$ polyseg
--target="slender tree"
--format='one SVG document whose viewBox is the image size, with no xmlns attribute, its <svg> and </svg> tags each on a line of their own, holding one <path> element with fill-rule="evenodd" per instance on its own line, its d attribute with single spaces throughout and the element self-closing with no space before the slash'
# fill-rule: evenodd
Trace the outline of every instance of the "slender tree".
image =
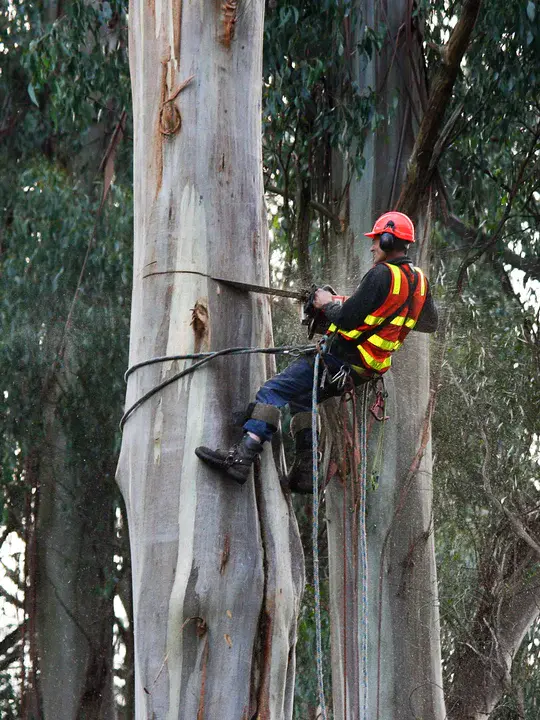
<svg viewBox="0 0 540 720">
<path fill-rule="evenodd" d="M 25 596 L 15 658 L 22 669 L 16 717 L 114 718 L 116 713 L 113 685 L 113 602 L 117 581 L 129 565 L 121 548 L 116 512 L 120 501 L 114 483 L 116 419 L 110 409 L 111 399 L 122 390 L 121 371 L 125 349 L 124 290 L 130 259 L 122 250 L 130 223 L 130 197 L 117 187 L 113 191 L 116 205 L 111 215 L 102 200 L 106 194 L 98 180 L 100 161 L 105 157 L 110 189 L 118 139 L 125 125 L 121 91 L 116 100 L 109 100 L 110 77 L 120 78 L 126 63 L 118 30 L 122 7 L 112 4 L 105 13 L 90 4 L 77 3 L 63 10 L 60 3 L 10 3 L 0 16 L 5 63 L 2 69 L 2 224 L 1 261 L 3 278 L 1 300 L 2 344 L 2 460 L 6 535 L 13 530 L 25 544 L 23 592 Z M 66 82 L 77 68 L 78 83 Z"/>
</svg>

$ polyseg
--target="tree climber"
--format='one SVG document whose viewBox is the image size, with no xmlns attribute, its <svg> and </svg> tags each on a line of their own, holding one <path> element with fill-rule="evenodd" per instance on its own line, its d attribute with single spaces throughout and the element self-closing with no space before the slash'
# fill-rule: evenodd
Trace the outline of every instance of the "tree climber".
<svg viewBox="0 0 540 720">
<path fill-rule="evenodd" d="M 414 267 L 407 255 L 409 245 L 415 242 L 414 226 L 410 218 L 400 212 L 387 212 L 377 219 L 371 232 L 364 234 L 372 239 L 371 251 L 374 265 L 366 274 L 352 296 L 339 302 L 331 292 L 320 288 L 315 292 L 313 304 L 331 323 L 328 330 L 326 351 L 323 356 L 325 384 L 318 394 L 318 401 L 341 394 L 344 380 L 349 374 L 356 386 L 385 373 L 390 367 L 392 353 L 398 349 L 411 329 L 427 333 L 436 332 L 438 317 L 427 280 L 420 268 Z M 314 363 L 313 358 L 302 357 L 265 383 L 258 391 L 255 402 L 249 406 L 242 441 L 227 451 L 199 447 L 194 450 L 200 459 L 217 468 L 240 484 L 247 481 L 253 463 L 279 426 L 280 408 L 288 404 L 292 415 L 291 432 L 295 441 L 295 459 L 287 478 L 292 492 L 307 493 L 312 492 L 312 425 L 311 410 Z"/>
</svg>

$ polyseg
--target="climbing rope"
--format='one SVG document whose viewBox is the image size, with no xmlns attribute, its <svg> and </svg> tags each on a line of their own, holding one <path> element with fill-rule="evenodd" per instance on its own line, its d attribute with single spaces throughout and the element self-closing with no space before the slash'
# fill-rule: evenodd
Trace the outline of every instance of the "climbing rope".
<svg viewBox="0 0 540 720">
<path fill-rule="evenodd" d="M 120 429 L 122 429 L 130 415 L 148 399 L 170 384 L 189 374 L 215 358 L 230 355 L 253 354 L 257 353 L 266 354 L 290 354 L 294 356 L 313 353 L 316 349 L 314 345 L 306 345 L 304 346 L 285 346 L 266 348 L 237 347 L 224 349 L 219 351 L 167 356 L 161 356 L 142 361 L 128 368 L 124 376 L 126 381 L 133 372 L 143 367 L 159 363 L 193 359 L 198 361 L 182 370 L 153 387 L 126 410 L 120 421 Z"/>
<path fill-rule="evenodd" d="M 359 537 L 361 564 L 361 593 L 360 622 L 362 682 L 362 720 L 368 720 L 368 598 L 368 568 L 367 545 L 366 516 L 367 457 L 367 431 L 368 395 L 367 384 L 362 387 L 361 410 L 361 419 L 359 431 L 359 438 L 361 462 L 360 477 L 359 516 L 360 525 L 359 530 Z"/>
<path fill-rule="evenodd" d="M 324 689 L 321 618 L 318 537 L 319 528 L 318 519 L 319 513 L 318 478 L 319 474 L 318 459 L 317 425 L 318 419 L 318 385 L 319 365 L 321 358 L 321 354 L 324 350 L 325 345 L 321 344 L 315 356 L 313 381 L 312 402 L 312 446 L 313 468 L 313 508 L 312 539 L 315 613 L 316 635 L 316 660 L 319 702 L 322 720 L 327 719 Z"/>
</svg>

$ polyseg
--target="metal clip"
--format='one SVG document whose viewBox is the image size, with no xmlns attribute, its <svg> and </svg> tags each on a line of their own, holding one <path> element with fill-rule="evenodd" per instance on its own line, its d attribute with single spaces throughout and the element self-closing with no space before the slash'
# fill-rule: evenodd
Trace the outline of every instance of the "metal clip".
<svg viewBox="0 0 540 720">
<path fill-rule="evenodd" d="M 371 407 L 370 406 L 370 411 L 376 421 L 381 422 L 388 420 L 390 418 L 385 413 L 385 399 L 387 396 L 387 392 L 383 390 L 376 390 L 376 396 L 375 401 Z"/>
<path fill-rule="evenodd" d="M 330 380 L 330 384 L 336 384 L 338 390 L 342 390 L 344 387 L 350 374 L 350 368 L 346 365 L 342 365 L 338 371 Z"/>
</svg>

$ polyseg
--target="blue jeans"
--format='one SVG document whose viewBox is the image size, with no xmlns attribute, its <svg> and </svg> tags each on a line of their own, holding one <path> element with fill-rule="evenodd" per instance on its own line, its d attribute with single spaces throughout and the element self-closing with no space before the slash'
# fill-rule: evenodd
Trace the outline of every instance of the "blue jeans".
<svg viewBox="0 0 540 720">
<path fill-rule="evenodd" d="M 309 412 L 312 408 L 312 401 L 314 366 L 314 358 L 304 356 L 294 362 L 283 371 L 266 382 L 258 391 L 256 397 L 256 402 L 272 405 L 281 408 L 288 404 L 292 415 L 302 412 Z M 271 440 L 275 428 L 262 420 L 250 419 L 243 426 L 244 432 L 250 432 L 260 437 L 263 442 Z M 326 352 L 323 357 L 329 377 L 335 376 L 343 366 L 348 364 L 339 358 Z M 324 388 L 318 387 L 318 402 L 333 396 L 341 394 L 341 389 L 327 381 Z M 356 383 L 369 379 L 370 375 L 363 377 L 351 370 L 351 375 Z M 319 385 L 325 368 L 320 362 L 319 367 Z"/>
</svg>

